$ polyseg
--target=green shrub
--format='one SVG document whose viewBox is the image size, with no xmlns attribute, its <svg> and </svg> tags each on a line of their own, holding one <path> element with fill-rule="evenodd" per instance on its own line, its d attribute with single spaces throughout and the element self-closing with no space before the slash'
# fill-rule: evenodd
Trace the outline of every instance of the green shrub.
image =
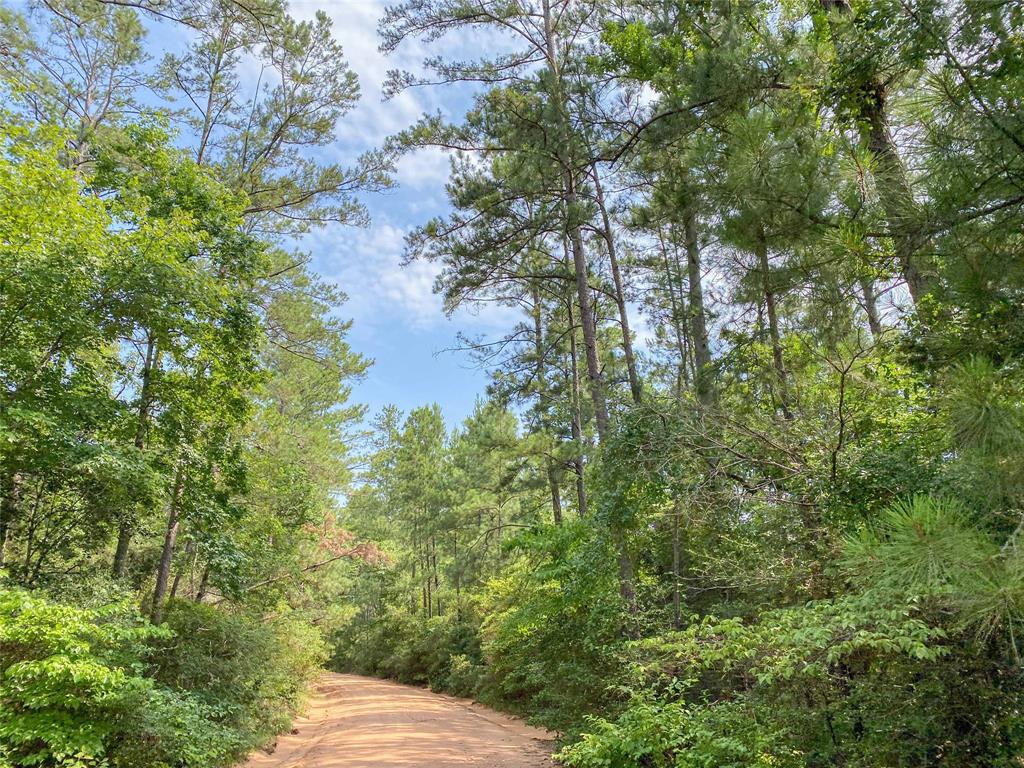
<svg viewBox="0 0 1024 768">
<path fill-rule="evenodd" d="M 326 648 L 318 632 L 306 623 L 288 615 L 264 621 L 244 613 L 234 613 L 205 605 L 176 601 L 169 605 L 165 626 L 173 632 L 160 640 L 153 675 L 164 686 L 188 693 L 216 722 L 236 732 L 240 745 L 250 749 L 260 746 L 288 727 L 312 679 L 317 675 L 326 656 Z"/>
<path fill-rule="evenodd" d="M 53 766 L 76 768 L 107 765 L 110 744 L 116 741 L 133 704 L 148 693 L 148 683 L 138 675 L 144 660 L 144 642 L 158 633 L 125 605 L 117 605 L 101 610 L 86 610 L 47 601 L 20 590 L 0 590 L 0 765 Z"/>
<path fill-rule="evenodd" d="M 596 540 L 584 522 L 541 531 L 521 540 L 529 555 L 539 555 L 540 563 L 521 560 L 502 577 L 489 583 L 484 610 L 488 617 L 483 626 L 483 650 L 491 681 L 484 698 L 532 717 L 543 725 L 562 731 L 574 730 L 587 714 L 611 711 L 623 670 L 623 608 L 614 574 L 597 564 L 611 554 L 604 544 Z"/>
<path fill-rule="evenodd" d="M 188 693 L 148 685 L 141 688 L 137 697 L 130 697 L 126 700 L 129 706 L 123 716 L 119 736 L 112 748 L 112 765 L 121 768 L 180 766 L 184 768 L 203 768 L 233 764 L 236 759 L 248 751 L 249 744 L 239 732 L 217 721 L 216 713 L 196 696 Z"/>
<path fill-rule="evenodd" d="M 787 745 L 786 729 L 772 726 L 771 720 L 741 701 L 720 703 L 712 706 L 691 706 L 679 700 L 662 700 L 646 692 L 636 696 L 615 722 L 595 718 L 590 723 L 591 731 L 578 742 L 564 749 L 558 757 L 569 768 L 704 768 L 803 768 L 806 764 L 804 755 Z"/>
<path fill-rule="evenodd" d="M 359 617 L 337 633 L 334 639 L 335 651 L 332 666 L 349 671 L 392 678 L 405 683 L 430 686 L 434 690 L 445 691 L 462 696 L 476 696 L 483 677 L 479 626 L 473 621 L 453 615 L 436 616 L 430 618 L 411 616 L 396 609 L 378 617 Z"/>
<path fill-rule="evenodd" d="M 442 689 L 456 696 L 467 697 L 476 696 L 484 685 L 486 677 L 486 667 L 481 663 L 473 660 L 463 654 L 450 656 L 447 676 L 443 679 Z"/>
<path fill-rule="evenodd" d="M 128 602 L 90 609 L 70 606 L 21 590 L 0 590 L 0 768 L 216 768 L 229 765 L 291 724 L 290 719 L 325 655 L 318 631 L 289 615 L 262 622 L 255 617 L 184 603 L 172 603 L 166 625 L 156 629 Z"/>
</svg>

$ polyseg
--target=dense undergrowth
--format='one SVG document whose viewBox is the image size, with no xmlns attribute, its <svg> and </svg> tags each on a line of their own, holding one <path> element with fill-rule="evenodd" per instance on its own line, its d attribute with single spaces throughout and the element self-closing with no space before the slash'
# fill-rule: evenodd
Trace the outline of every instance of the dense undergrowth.
<svg viewBox="0 0 1024 768">
<path fill-rule="evenodd" d="M 177 601 L 169 604 L 166 621 L 158 627 L 148 622 L 128 596 L 112 601 L 110 594 L 77 595 L 75 600 L 12 588 L 0 590 L 0 766 L 108 766 L 120 768 L 213 767 L 231 764 L 268 743 L 289 725 L 327 654 L 316 630 L 301 619 L 285 614 L 268 622 L 248 613 Z"/>
</svg>

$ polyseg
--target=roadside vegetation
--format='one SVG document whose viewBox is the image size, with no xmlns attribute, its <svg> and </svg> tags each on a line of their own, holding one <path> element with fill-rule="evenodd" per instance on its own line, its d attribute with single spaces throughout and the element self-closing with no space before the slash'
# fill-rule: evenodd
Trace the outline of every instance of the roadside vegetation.
<svg viewBox="0 0 1024 768">
<path fill-rule="evenodd" d="M 1024 618 L 1024 8 L 1010 1 L 853 0 L 624 2 L 413 0 L 383 13 L 382 49 L 426 52 L 422 71 L 391 73 L 388 95 L 419 87 L 474 94 L 465 115 L 430 114 L 347 167 L 324 160 L 360 92 L 323 11 L 301 22 L 276 3 L 63 1 L 0 7 L 0 768 L 213 768 L 231 765 L 285 731 L 323 664 L 478 698 L 560 732 L 562 764 L 576 768 L 1018 767 L 1024 750 L 1022 655 Z M 448 312 L 499 305 L 506 332 L 461 338 L 466 356 L 491 376 L 469 419 L 452 426 L 437 405 L 367 415 L 348 395 L 369 362 L 347 345 L 341 293 L 310 270 L 301 237 L 328 223 L 363 224 L 360 195 L 384 189 L 400 154 L 438 146 L 452 153 L 448 212 L 409 233 L 405 258 L 432 263 Z"/>
</svg>

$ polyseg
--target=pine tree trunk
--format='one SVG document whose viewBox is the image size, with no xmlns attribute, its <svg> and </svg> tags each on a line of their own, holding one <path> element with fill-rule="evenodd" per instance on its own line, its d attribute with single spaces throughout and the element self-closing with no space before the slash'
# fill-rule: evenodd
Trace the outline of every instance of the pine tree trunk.
<svg viewBox="0 0 1024 768">
<path fill-rule="evenodd" d="M 596 330 L 590 299 L 590 290 L 588 278 L 588 270 L 579 227 L 573 224 L 570 238 L 573 263 L 576 281 L 577 297 L 580 312 L 589 387 L 594 409 L 595 422 L 599 440 L 603 440 L 607 436 L 609 429 L 609 420 L 597 345 Z M 566 208 L 570 211 L 574 210 L 576 205 L 576 193 L 567 193 L 566 198 Z"/>
<path fill-rule="evenodd" d="M 696 212 L 691 204 L 683 211 L 685 244 L 688 272 L 688 297 L 691 345 L 694 353 L 694 375 L 696 392 L 700 402 L 707 405 L 714 401 L 714 385 L 712 380 L 711 359 L 702 284 L 703 277 L 697 229 Z"/>
<path fill-rule="evenodd" d="M 587 498 L 584 475 L 584 463 L 580 381 L 574 316 L 571 301 L 567 305 L 568 320 L 570 328 L 570 371 L 571 379 L 569 388 L 570 394 L 570 403 L 572 415 L 571 422 L 571 434 L 578 451 L 574 464 L 574 469 L 576 477 L 577 509 L 580 519 L 587 516 Z"/>
<path fill-rule="evenodd" d="M 431 549 L 433 570 L 434 582 L 434 591 L 436 603 L 436 616 L 442 616 L 442 604 L 441 600 L 439 574 L 437 557 L 436 538 L 432 536 L 431 541 Z"/>
<path fill-rule="evenodd" d="M 931 264 L 926 252 L 928 237 L 921 232 L 918 220 L 920 212 L 909 181 L 906 169 L 891 133 L 887 108 L 888 86 L 877 73 L 872 73 L 860 85 L 856 100 L 857 110 L 855 121 L 862 140 L 870 151 L 876 162 L 874 177 L 900 269 L 915 306 L 929 290 Z M 830 33 L 836 44 L 837 56 L 844 58 L 849 55 L 842 52 L 842 31 L 836 19 L 848 19 L 854 12 L 849 0 L 820 0 L 821 6 L 827 15 Z"/>
<path fill-rule="evenodd" d="M 541 427 L 545 433 L 550 433 L 550 419 L 548 415 L 548 402 L 547 377 L 543 339 L 542 304 L 538 287 L 535 282 L 531 284 L 533 306 L 532 310 L 534 325 L 534 352 L 536 360 L 535 376 L 537 381 L 538 409 L 542 415 Z M 547 475 L 551 497 L 553 520 L 556 525 L 562 525 L 562 509 L 558 473 L 558 469 L 553 458 L 547 457 Z"/>
<path fill-rule="evenodd" d="M 676 341 L 678 356 L 675 389 L 675 396 L 677 400 L 681 400 L 688 385 L 689 378 L 687 374 L 689 363 L 689 353 L 686 338 L 687 333 L 684 329 L 683 324 L 684 311 L 681 284 L 677 288 L 672 261 L 676 261 L 678 266 L 678 259 L 674 258 L 670 261 L 667 244 L 663 233 L 659 227 L 658 234 L 663 265 L 665 272 L 665 283 L 668 293 L 672 325 Z"/>
<path fill-rule="evenodd" d="M 595 186 L 596 200 L 602 219 L 602 232 L 607 248 L 614 286 L 623 342 L 623 349 L 633 402 L 640 404 L 642 396 L 642 389 L 636 365 L 624 291 L 624 284 L 621 276 L 613 230 L 607 209 L 597 164 L 593 163 L 591 168 Z"/>
<path fill-rule="evenodd" d="M 543 0 L 543 11 L 546 46 L 545 54 L 549 67 L 551 82 L 550 96 L 556 110 L 558 139 L 557 155 L 562 175 L 562 200 L 564 204 L 565 228 L 571 247 L 572 262 L 582 326 L 589 385 L 599 439 L 608 433 L 609 421 L 597 345 L 596 330 L 591 304 L 587 262 L 583 243 L 580 223 L 576 221 L 579 205 L 576 187 L 576 172 L 569 155 L 571 132 L 562 89 L 558 51 L 549 0 Z"/>
<path fill-rule="evenodd" d="M 563 178 L 563 198 L 568 234 L 570 240 L 584 343 L 589 385 L 595 412 L 595 421 L 599 440 L 604 440 L 608 435 L 610 425 L 597 346 L 596 327 L 591 305 L 587 263 L 583 246 L 580 223 L 574 220 L 578 213 L 575 172 L 569 154 L 571 131 L 562 89 L 556 40 L 549 0 L 543 0 L 543 15 L 546 43 L 546 54 L 552 82 L 552 98 L 557 112 L 558 156 Z M 633 565 L 621 531 L 612 525 L 612 536 L 618 554 L 620 592 L 631 614 L 636 612 Z"/>
<path fill-rule="evenodd" d="M 863 302 L 868 321 L 869 327 L 872 337 L 876 340 L 882 335 L 883 331 L 878 310 L 874 284 L 870 278 L 862 278 L 860 281 Z"/>
<path fill-rule="evenodd" d="M 784 418 L 790 421 L 793 417 L 791 408 L 788 378 L 781 342 L 776 303 L 776 296 L 771 279 L 766 237 L 763 225 L 759 229 L 755 244 L 756 254 L 762 279 L 763 295 L 775 370 L 779 387 L 779 397 Z"/>
</svg>

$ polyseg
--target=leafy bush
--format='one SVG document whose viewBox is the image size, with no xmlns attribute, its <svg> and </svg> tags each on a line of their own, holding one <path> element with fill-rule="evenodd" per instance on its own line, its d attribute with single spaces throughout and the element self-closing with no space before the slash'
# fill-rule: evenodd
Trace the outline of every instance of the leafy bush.
<svg viewBox="0 0 1024 768">
<path fill-rule="evenodd" d="M 109 754 L 108 747 L 125 733 L 125 722 L 135 703 L 146 698 L 151 687 L 139 675 L 144 659 L 144 643 L 158 632 L 147 625 L 125 605 L 115 605 L 102 610 L 87 610 L 53 603 L 20 590 L 0 591 L 0 765 L 35 765 L 74 768 L 105 765 Z"/>
<path fill-rule="evenodd" d="M 479 626 L 471 620 L 452 615 L 427 618 L 417 617 L 392 609 L 380 617 L 359 617 L 338 632 L 334 639 L 336 648 L 332 665 L 339 669 L 391 678 L 407 683 L 430 686 L 434 690 L 445 691 L 461 696 L 474 696 L 479 693 L 483 680 Z"/>
<path fill-rule="evenodd" d="M 578 742 L 564 749 L 558 756 L 563 764 L 572 768 L 709 768 L 803 768 L 806 764 L 801 753 L 787 745 L 786 731 L 777 727 L 773 730 L 766 712 L 751 711 L 746 702 L 724 702 L 710 706 L 690 705 L 682 701 L 657 698 L 648 691 L 636 695 L 615 723 L 597 718 L 591 721 L 591 731 Z"/>
<path fill-rule="evenodd" d="M 488 586 L 485 605 L 488 617 L 483 627 L 484 653 L 493 682 L 487 698 L 524 713 L 546 726 L 565 731 L 576 728 L 584 716 L 614 705 L 615 689 L 623 674 L 623 607 L 613 572 L 599 565 L 612 555 L 606 544 L 594 538 L 594 530 L 583 521 L 521 537 L 519 545 L 528 557 L 518 562 L 503 578 L 493 580 Z"/>
<path fill-rule="evenodd" d="M 0 767 L 37 766 L 44 768 L 212 768 L 228 765 L 285 728 L 324 655 L 318 633 L 308 625 L 287 616 L 262 623 L 252 617 L 184 603 L 173 604 L 167 625 L 157 628 L 146 622 L 131 603 L 121 602 L 90 609 L 62 604 L 22 590 L 0 590 Z"/>
<path fill-rule="evenodd" d="M 617 718 L 591 719 L 586 736 L 562 752 L 564 763 L 575 768 L 830 765 L 870 768 L 893 765 L 958 767 L 1018 765 L 1024 737 L 1019 715 L 1024 687 L 1018 652 L 1019 627 L 1024 621 L 1020 559 L 1016 548 L 1001 550 L 958 503 L 922 496 L 890 505 L 873 527 L 848 542 L 845 567 L 856 589 L 841 597 L 762 612 L 754 618 L 693 617 L 686 629 L 631 644 L 642 674 L 630 703 Z"/>
<path fill-rule="evenodd" d="M 160 639 L 153 676 L 162 685 L 188 693 L 202 710 L 210 714 L 216 722 L 235 731 L 241 747 L 248 749 L 258 747 L 289 726 L 298 705 L 326 657 L 326 648 L 318 632 L 307 624 L 288 615 L 261 622 L 257 617 L 220 610 L 211 606 L 179 601 L 170 604 L 165 625 L 174 633 Z"/>
</svg>

